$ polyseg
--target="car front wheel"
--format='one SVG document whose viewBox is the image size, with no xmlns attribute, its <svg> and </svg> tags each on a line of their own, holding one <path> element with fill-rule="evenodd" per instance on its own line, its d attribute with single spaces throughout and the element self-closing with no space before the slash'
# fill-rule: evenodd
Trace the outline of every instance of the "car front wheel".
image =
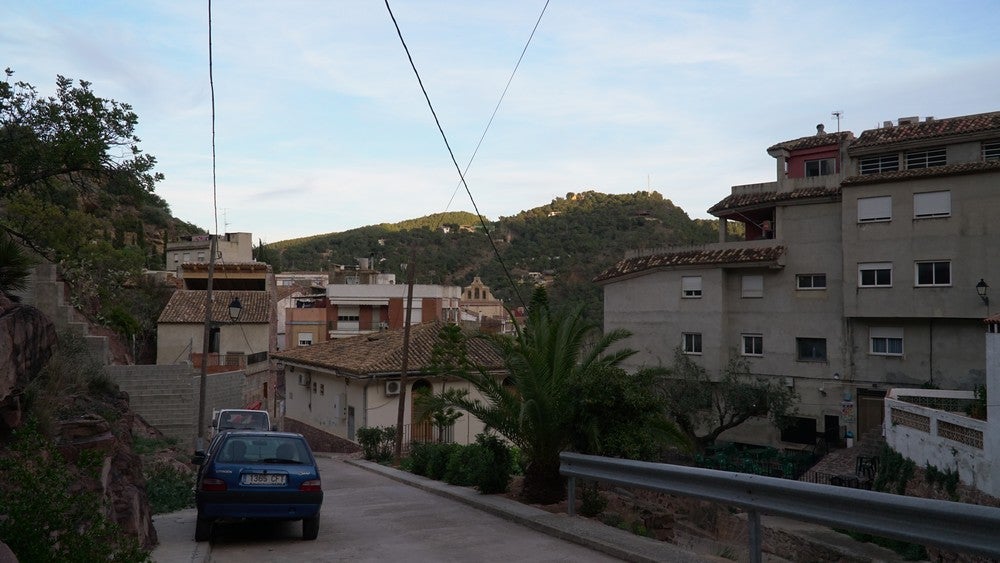
<svg viewBox="0 0 1000 563">
<path fill-rule="evenodd" d="M 205 518 L 199 516 L 196 521 L 195 542 L 210 541 L 212 536 L 213 524 L 212 520 Z"/>
<path fill-rule="evenodd" d="M 315 540 L 318 535 L 320 519 L 318 515 L 310 518 L 304 518 L 302 522 L 302 536 L 303 540 Z"/>
</svg>

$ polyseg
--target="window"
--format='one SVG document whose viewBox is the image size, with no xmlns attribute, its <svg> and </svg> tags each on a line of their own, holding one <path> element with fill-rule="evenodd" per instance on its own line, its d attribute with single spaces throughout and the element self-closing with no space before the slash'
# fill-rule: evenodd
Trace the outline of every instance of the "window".
<svg viewBox="0 0 1000 563">
<path fill-rule="evenodd" d="M 200 250 L 197 254 L 197 262 L 200 263 L 204 263 L 205 261 L 205 252 Z"/>
<path fill-rule="evenodd" d="M 860 158 L 860 174 L 865 175 L 891 171 L 895 171 L 899 169 L 899 154 L 893 153 Z"/>
<path fill-rule="evenodd" d="M 825 159 L 809 160 L 805 161 L 805 176 L 810 177 L 823 176 L 835 173 L 836 169 L 836 160 L 832 158 Z"/>
<path fill-rule="evenodd" d="M 951 286 L 950 271 L 950 261 L 927 261 L 925 262 L 915 262 L 915 272 L 916 286 Z"/>
<path fill-rule="evenodd" d="M 298 346 L 311 346 L 313 342 L 313 335 L 310 331 L 310 333 L 299 333 L 298 338 Z"/>
<path fill-rule="evenodd" d="M 702 335 L 699 333 L 683 333 L 683 351 L 687 354 L 702 354 Z"/>
<path fill-rule="evenodd" d="M 906 165 L 907 169 L 913 169 L 926 168 L 945 165 L 947 162 L 945 147 L 939 147 L 920 151 L 910 151 L 906 153 Z"/>
<path fill-rule="evenodd" d="M 319 393 L 320 395 L 324 395 L 325 393 L 325 386 L 324 384 L 320 384 L 319 387 Z"/>
<path fill-rule="evenodd" d="M 824 274 L 800 274 L 796 276 L 796 287 L 800 290 L 823 290 L 827 288 L 826 275 Z"/>
<path fill-rule="evenodd" d="M 892 287 L 892 263 L 861 263 L 859 266 L 859 287 Z"/>
<path fill-rule="evenodd" d="M 913 197 L 914 211 L 914 218 L 946 217 L 951 215 L 951 204 L 950 191 L 942 191 L 919 193 L 915 193 Z"/>
<path fill-rule="evenodd" d="M 742 285 L 741 296 L 744 298 L 759 298 L 763 297 L 763 275 L 742 275 Z"/>
<path fill-rule="evenodd" d="M 762 338 L 762 334 L 742 334 L 742 354 L 746 356 L 763 356 Z"/>
<path fill-rule="evenodd" d="M 870 353 L 874 355 L 903 356 L 903 329 L 900 327 L 870 327 Z"/>
<path fill-rule="evenodd" d="M 682 276 L 682 298 L 700 298 L 702 295 L 702 280 L 701 276 Z"/>
<path fill-rule="evenodd" d="M 1000 140 L 995 140 L 991 141 L 986 141 L 982 143 L 982 157 L 984 161 L 995 160 L 1000 160 Z"/>
<path fill-rule="evenodd" d="M 797 358 L 798 361 L 818 361 L 823 362 L 827 360 L 826 347 L 826 339 L 820 338 L 796 338 Z"/>
<path fill-rule="evenodd" d="M 891 196 L 879 196 L 877 197 L 858 198 L 857 202 L 858 216 L 858 222 L 890 221 L 892 214 L 892 200 Z"/>
</svg>

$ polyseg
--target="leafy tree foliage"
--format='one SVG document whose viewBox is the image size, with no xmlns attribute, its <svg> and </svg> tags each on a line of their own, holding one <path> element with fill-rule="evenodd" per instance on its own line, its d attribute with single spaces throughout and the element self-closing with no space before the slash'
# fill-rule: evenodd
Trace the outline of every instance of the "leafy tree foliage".
<svg viewBox="0 0 1000 563">
<path fill-rule="evenodd" d="M 784 418 L 796 414 L 797 393 L 771 378 L 753 377 L 744 358 L 731 357 L 720 381 L 712 381 L 707 371 L 678 349 L 675 353 L 675 362 L 669 373 L 660 378 L 660 387 L 666 400 L 669 415 L 699 452 L 713 444 L 720 434 L 755 417 L 766 417 L 779 426 L 783 424 Z"/>
<path fill-rule="evenodd" d="M 140 342 L 149 340 L 155 329 L 157 311 L 151 311 L 141 304 L 161 300 L 139 281 L 143 268 L 163 269 L 162 241 L 184 234 L 203 232 L 196 227 L 173 218 L 166 203 L 152 192 L 161 175 L 153 171 L 155 159 L 139 150 L 139 138 L 134 134 L 138 119 L 128 104 L 102 98 L 93 93 L 89 82 L 57 77 L 55 96 L 42 97 L 33 85 L 13 79 L 13 71 L 6 69 L 6 80 L 0 83 L 0 226 L 24 245 L 59 265 L 64 278 L 71 283 L 73 304 L 93 321 L 105 324 Z"/>
<path fill-rule="evenodd" d="M 587 404 L 580 391 L 596 389 L 603 379 L 616 372 L 620 363 L 635 353 L 631 350 L 622 348 L 611 351 L 612 346 L 628 336 L 627 331 L 615 331 L 601 336 L 598 325 L 585 321 L 578 308 L 565 314 L 556 313 L 548 306 L 545 290 L 540 288 L 534 293 L 525 325 L 513 336 L 482 334 L 476 336 L 492 343 L 504 361 L 509 377 L 503 380 L 480 368 L 465 373 L 453 372 L 471 383 L 485 401 L 470 399 L 467 394 L 456 394 L 442 399 L 443 405 L 461 408 L 479 419 L 519 448 L 526 462 L 523 495 L 529 502 L 550 503 L 560 500 L 564 494 L 563 481 L 559 473 L 559 453 L 584 440 L 579 427 L 585 428 L 588 438 L 615 436 L 608 429 L 623 430 L 613 423 L 604 426 L 591 419 L 595 416 L 604 417 L 606 413 L 593 411 L 597 404 L 609 402 L 600 396 Z M 613 445 L 608 439 L 609 449 L 625 451 L 624 443 Z"/>
</svg>

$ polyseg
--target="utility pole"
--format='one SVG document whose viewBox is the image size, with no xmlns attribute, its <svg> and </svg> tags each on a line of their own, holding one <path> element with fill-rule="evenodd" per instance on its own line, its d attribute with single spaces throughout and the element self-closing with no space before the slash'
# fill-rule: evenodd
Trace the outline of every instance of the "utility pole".
<svg viewBox="0 0 1000 563">
<path fill-rule="evenodd" d="M 203 338 L 203 350 L 201 362 L 197 441 L 195 451 L 204 451 L 205 447 L 204 443 L 206 404 L 207 372 L 208 356 L 210 352 L 210 347 L 213 299 L 213 281 L 216 256 L 216 245 L 217 235 L 210 235 L 210 257 L 209 261 L 205 305 L 205 316 Z"/>
<path fill-rule="evenodd" d="M 414 280 L 415 258 L 415 248 L 411 248 L 410 260 L 407 266 L 407 294 L 404 325 L 402 360 L 400 375 L 400 392 L 398 401 L 397 425 L 396 429 L 394 454 L 395 462 L 399 463 L 402 457 L 403 428 L 407 391 L 406 379 L 407 377 L 410 333 Z"/>
</svg>

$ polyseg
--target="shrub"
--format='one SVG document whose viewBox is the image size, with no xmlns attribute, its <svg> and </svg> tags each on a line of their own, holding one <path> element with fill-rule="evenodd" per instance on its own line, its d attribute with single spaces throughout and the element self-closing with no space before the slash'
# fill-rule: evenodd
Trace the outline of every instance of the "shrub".
<svg viewBox="0 0 1000 563">
<path fill-rule="evenodd" d="M 592 517 L 599 515 L 607 507 L 608 501 L 600 492 L 596 482 L 589 485 L 584 485 L 581 494 L 582 501 L 580 511 L 583 516 Z"/>
<path fill-rule="evenodd" d="M 147 470 L 145 477 L 147 481 L 147 493 L 151 508 L 153 514 L 167 513 L 194 506 L 194 475 L 164 464 L 158 464 Z"/>
<path fill-rule="evenodd" d="M 512 468 L 514 464 L 514 455 L 511 449 L 498 437 L 494 435 L 479 434 L 476 439 L 476 445 L 484 450 L 483 463 L 475 477 L 475 485 L 482 494 L 493 494 L 506 492 L 511 480 Z"/>
<path fill-rule="evenodd" d="M 420 442 L 416 442 L 411 445 L 409 461 L 410 459 L 410 471 L 416 475 L 427 476 L 427 469 L 434 450 L 437 444 Z"/>
<path fill-rule="evenodd" d="M 142 549 L 135 537 L 125 535 L 120 528 L 103 513 L 100 496 L 90 491 L 70 492 L 80 477 L 73 474 L 53 443 L 39 432 L 35 420 L 16 430 L 10 450 L 0 460 L 0 540 L 7 544 L 21 561 L 51 561 L 84 562 L 94 561 L 137 562 L 149 561 L 149 553 Z"/>
<path fill-rule="evenodd" d="M 382 463 L 390 461 L 394 453 L 396 427 L 390 426 L 385 427 L 364 427 L 357 430 L 357 439 L 363 450 L 363 454 L 365 459 Z"/>
<path fill-rule="evenodd" d="M 448 443 L 450 444 L 435 444 L 427 465 L 426 476 L 436 480 L 442 480 L 446 472 L 452 453 L 461 447 L 456 444 Z"/>
<path fill-rule="evenodd" d="M 490 453 L 482 446 L 478 444 L 471 444 L 457 447 L 450 455 L 443 478 L 444 481 L 450 484 L 460 486 L 470 486 L 476 484 L 478 476 L 484 472 L 485 468 L 490 462 Z"/>
</svg>

